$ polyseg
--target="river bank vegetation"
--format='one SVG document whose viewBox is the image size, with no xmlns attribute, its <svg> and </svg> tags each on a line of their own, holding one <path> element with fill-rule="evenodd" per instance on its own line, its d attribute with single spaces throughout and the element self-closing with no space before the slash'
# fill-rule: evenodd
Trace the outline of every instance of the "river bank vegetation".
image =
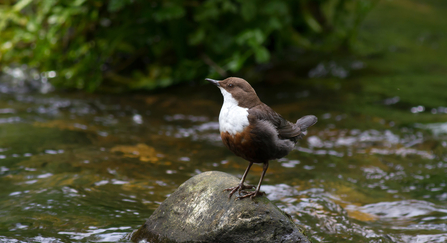
<svg viewBox="0 0 447 243">
<path fill-rule="evenodd" d="M 289 0 L 271 1 L 214 0 L 206 1 L 180 0 L 157 1 L 125 0 L 96 1 L 76 0 L 45 0 L 41 1 L 21 0 L 17 1 L 0 1 L 0 65 L 6 67 L 16 64 L 26 64 L 42 72 L 56 71 L 56 76 L 52 75 L 51 82 L 58 87 L 80 89 L 91 91 L 100 89 L 118 91 L 160 88 L 183 82 L 196 82 L 206 77 L 218 78 L 237 74 L 245 76 L 268 67 L 282 60 L 299 59 L 303 52 L 330 52 L 342 49 L 350 50 L 356 46 L 358 28 L 369 11 L 375 6 L 376 0 L 345 0 L 293 1 Z"/>
</svg>

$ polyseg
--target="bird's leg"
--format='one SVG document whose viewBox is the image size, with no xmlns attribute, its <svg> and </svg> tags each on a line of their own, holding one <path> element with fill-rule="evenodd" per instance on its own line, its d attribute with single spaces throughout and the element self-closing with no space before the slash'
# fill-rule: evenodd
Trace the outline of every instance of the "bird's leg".
<svg viewBox="0 0 447 243">
<path fill-rule="evenodd" d="M 268 160 L 263 166 L 263 172 L 262 172 L 260 180 L 256 189 L 254 192 L 247 193 L 247 194 L 243 196 L 240 196 L 236 199 L 242 199 L 248 197 L 250 197 L 252 199 L 257 196 L 258 196 L 266 194 L 264 192 L 260 192 L 260 188 L 264 177 L 269 165 Z"/>
<path fill-rule="evenodd" d="M 251 189 L 255 187 L 251 186 L 247 186 L 243 184 L 250 169 L 253 164 L 253 162 L 249 162 L 249 164 L 245 171 L 241 180 L 238 186 L 230 188 L 225 189 L 224 191 L 231 191 L 229 195 L 229 199 L 237 190 L 240 196 L 241 189 L 242 190 L 247 189 Z"/>
</svg>

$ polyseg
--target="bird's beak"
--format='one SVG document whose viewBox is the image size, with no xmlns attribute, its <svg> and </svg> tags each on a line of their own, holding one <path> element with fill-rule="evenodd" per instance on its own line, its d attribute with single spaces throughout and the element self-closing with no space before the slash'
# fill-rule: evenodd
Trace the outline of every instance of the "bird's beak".
<svg viewBox="0 0 447 243">
<path fill-rule="evenodd" d="M 219 81 L 217 80 L 215 80 L 207 78 L 204 80 L 206 80 L 215 85 L 218 87 L 220 87 Z"/>
</svg>

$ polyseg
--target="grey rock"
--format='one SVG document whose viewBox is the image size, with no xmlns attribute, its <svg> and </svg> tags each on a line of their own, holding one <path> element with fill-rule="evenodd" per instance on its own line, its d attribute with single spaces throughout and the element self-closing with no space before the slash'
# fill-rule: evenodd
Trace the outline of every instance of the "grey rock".
<svg viewBox="0 0 447 243">
<path fill-rule="evenodd" d="M 230 242 L 309 242 L 292 220 L 281 211 L 269 200 L 264 196 L 257 197 L 252 200 L 248 198 L 240 200 L 235 200 L 237 193 L 230 199 L 224 189 L 235 186 L 240 182 L 238 178 L 222 172 L 213 171 L 203 173 L 193 177 L 184 183 L 159 206 L 140 229 L 133 234 L 131 239 L 136 242 L 143 240 L 150 242 Z"/>
</svg>

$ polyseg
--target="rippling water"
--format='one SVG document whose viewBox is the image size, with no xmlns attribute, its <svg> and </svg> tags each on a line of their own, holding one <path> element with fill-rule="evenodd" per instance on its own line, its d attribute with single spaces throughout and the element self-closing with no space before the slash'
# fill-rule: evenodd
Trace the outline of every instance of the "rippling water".
<svg viewBox="0 0 447 243">
<path fill-rule="evenodd" d="M 167 196 L 188 178 L 204 171 L 217 170 L 241 176 L 247 163 L 224 148 L 219 138 L 217 118 L 221 103 L 220 93 L 212 87 L 200 86 L 186 90 L 201 88 L 203 92 L 185 94 L 184 89 L 157 95 L 136 94 L 120 96 L 52 93 L 1 94 L 0 103 L 0 205 L 0 242 L 116 242 L 140 226 Z M 320 116 L 320 121 L 287 157 L 271 163 L 262 188 L 277 205 L 292 216 L 296 223 L 303 227 L 310 238 L 317 242 L 331 242 L 345 240 L 355 242 L 444 242 L 447 238 L 447 191 L 445 175 L 447 171 L 446 134 L 445 123 L 415 124 L 408 126 L 398 126 L 379 120 L 374 129 L 347 128 L 345 120 L 364 121 L 363 116 L 324 110 L 324 103 L 318 101 L 320 95 L 312 90 L 307 97 L 277 100 L 277 96 L 261 98 L 274 103 L 273 107 L 290 119 L 310 113 Z M 260 166 L 255 166 L 248 177 L 249 182 L 256 183 L 262 170 Z M 258 87 L 259 93 L 273 92 L 271 88 Z M 434 117 L 440 115 L 428 113 Z"/>
<path fill-rule="evenodd" d="M 139 228 L 151 214 L 178 186 L 191 177 L 205 171 L 218 170 L 240 177 L 247 165 L 246 161 L 235 156 L 223 146 L 219 136 L 217 119 L 222 101 L 221 92 L 209 85 L 175 88 L 159 94 L 106 95 L 54 92 L 42 75 L 25 67 L 11 67 L 0 83 L 0 242 L 111 242 L 126 241 L 126 235 Z M 349 60 L 347 66 L 331 60 L 320 63 L 312 68 L 308 78 L 304 78 L 296 84 L 255 86 L 260 98 L 289 120 L 295 120 L 304 115 L 313 114 L 319 117 L 319 121 L 287 157 L 271 163 L 262 187 L 270 199 L 290 215 L 314 242 L 447 242 L 447 104 L 445 100 L 446 78 L 435 71 L 437 66 L 429 66 L 434 74 L 407 76 L 389 75 L 381 62 L 395 63 L 386 55 L 381 59 Z M 429 52 L 435 43 L 447 43 L 446 35 L 423 42 L 416 40 L 418 48 Z M 262 170 L 261 166 L 254 166 L 246 179 L 256 185 Z M 405 50 L 392 55 L 401 61 L 407 60 Z M 395 1 L 395 4 L 411 8 L 408 1 Z M 446 49 L 436 49 L 440 53 Z"/>
</svg>

